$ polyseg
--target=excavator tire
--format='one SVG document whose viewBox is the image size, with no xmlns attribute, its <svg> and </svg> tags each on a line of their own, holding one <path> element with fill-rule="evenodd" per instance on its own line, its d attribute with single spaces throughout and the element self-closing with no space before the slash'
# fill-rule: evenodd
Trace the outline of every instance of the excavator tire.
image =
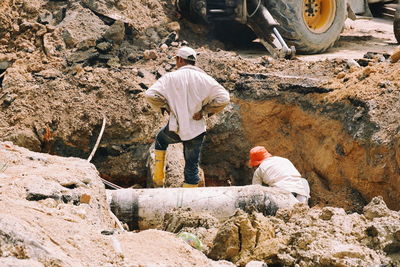
<svg viewBox="0 0 400 267">
<path fill-rule="evenodd" d="M 400 43 L 400 3 L 397 7 L 394 18 L 394 22 L 393 27 L 395 37 L 398 43 Z"/>
<path fill-rule="evenodd" d="M 263 0 L 266 7 L 279 24 L 278 29 L 290 47 L 295 45 L 296 51 L 305 54 L 321 53 L 332 47 L 335 42 L 340 36 L 347 16 L 345 0 Z"/>
</svg>

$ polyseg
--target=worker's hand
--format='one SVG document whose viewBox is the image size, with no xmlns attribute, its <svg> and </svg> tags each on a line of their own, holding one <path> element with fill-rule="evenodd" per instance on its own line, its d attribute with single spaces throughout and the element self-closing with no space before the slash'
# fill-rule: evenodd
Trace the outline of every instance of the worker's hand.
<svg viewBox="0 0 400 267">
<path fill-rule="evenodd" d="M 200 111 L 194 114 L 192 118 L 195 120 L 201 120 L 203 118 L 203 114 L 201 109 Z"/>
</svg>

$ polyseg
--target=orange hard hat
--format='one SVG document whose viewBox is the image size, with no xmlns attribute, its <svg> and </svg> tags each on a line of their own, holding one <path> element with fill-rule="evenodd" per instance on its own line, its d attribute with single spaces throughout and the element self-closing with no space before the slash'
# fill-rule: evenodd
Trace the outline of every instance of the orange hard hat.
<svg viewBox="0 0 400 267">
<path fill-rule="evenodd" d="M 254 167 L 260 165 L 262 161 L 271 156 L 271 154 L 267 151 L 265 147 L 261 146 L 255 146 L 257 147 L 253 147 L 250 151 L 250 155 L 249 166 Z"/>
</svg>

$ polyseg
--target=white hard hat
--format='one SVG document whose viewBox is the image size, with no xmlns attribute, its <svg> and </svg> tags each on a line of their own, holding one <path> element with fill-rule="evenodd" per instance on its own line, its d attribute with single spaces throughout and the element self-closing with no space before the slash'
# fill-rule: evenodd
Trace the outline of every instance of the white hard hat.
<svg viewBox="0 0 400 267">
<path fill-rule="evenodd" d="M 185 46 L 178 49 L 176 56 L 188 60 L 192 61 L 196 61 L 197 57 L 197 54 L 195 50 L 189 47 Z"/>
</svg>

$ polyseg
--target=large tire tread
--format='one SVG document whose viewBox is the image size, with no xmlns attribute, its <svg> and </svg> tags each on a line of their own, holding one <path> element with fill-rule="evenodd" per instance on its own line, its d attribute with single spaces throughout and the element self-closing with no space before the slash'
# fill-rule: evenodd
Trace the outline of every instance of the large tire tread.
<svg viewBox="0 0 400 267">
<path fill-rule="evenodd" d="M 287 42 L 289 46 L 295 46 L 296 50 L 302 53 L 307 54 L 321 53 L 332 47 L 339 38 L 342 30 L 344 26 L 344 22 L 346 18 L 346 12 L 344 0 L 337 0 L 336 16 L 331 27 L 324 33 L 320 34 L 312 33 L 307 28 L 302 18 L 301 10 L 302 0 L 266 0 L 264 3 L 272 15 L 280 25 L 278 29 L 281 34 Z"/>
</svg>

